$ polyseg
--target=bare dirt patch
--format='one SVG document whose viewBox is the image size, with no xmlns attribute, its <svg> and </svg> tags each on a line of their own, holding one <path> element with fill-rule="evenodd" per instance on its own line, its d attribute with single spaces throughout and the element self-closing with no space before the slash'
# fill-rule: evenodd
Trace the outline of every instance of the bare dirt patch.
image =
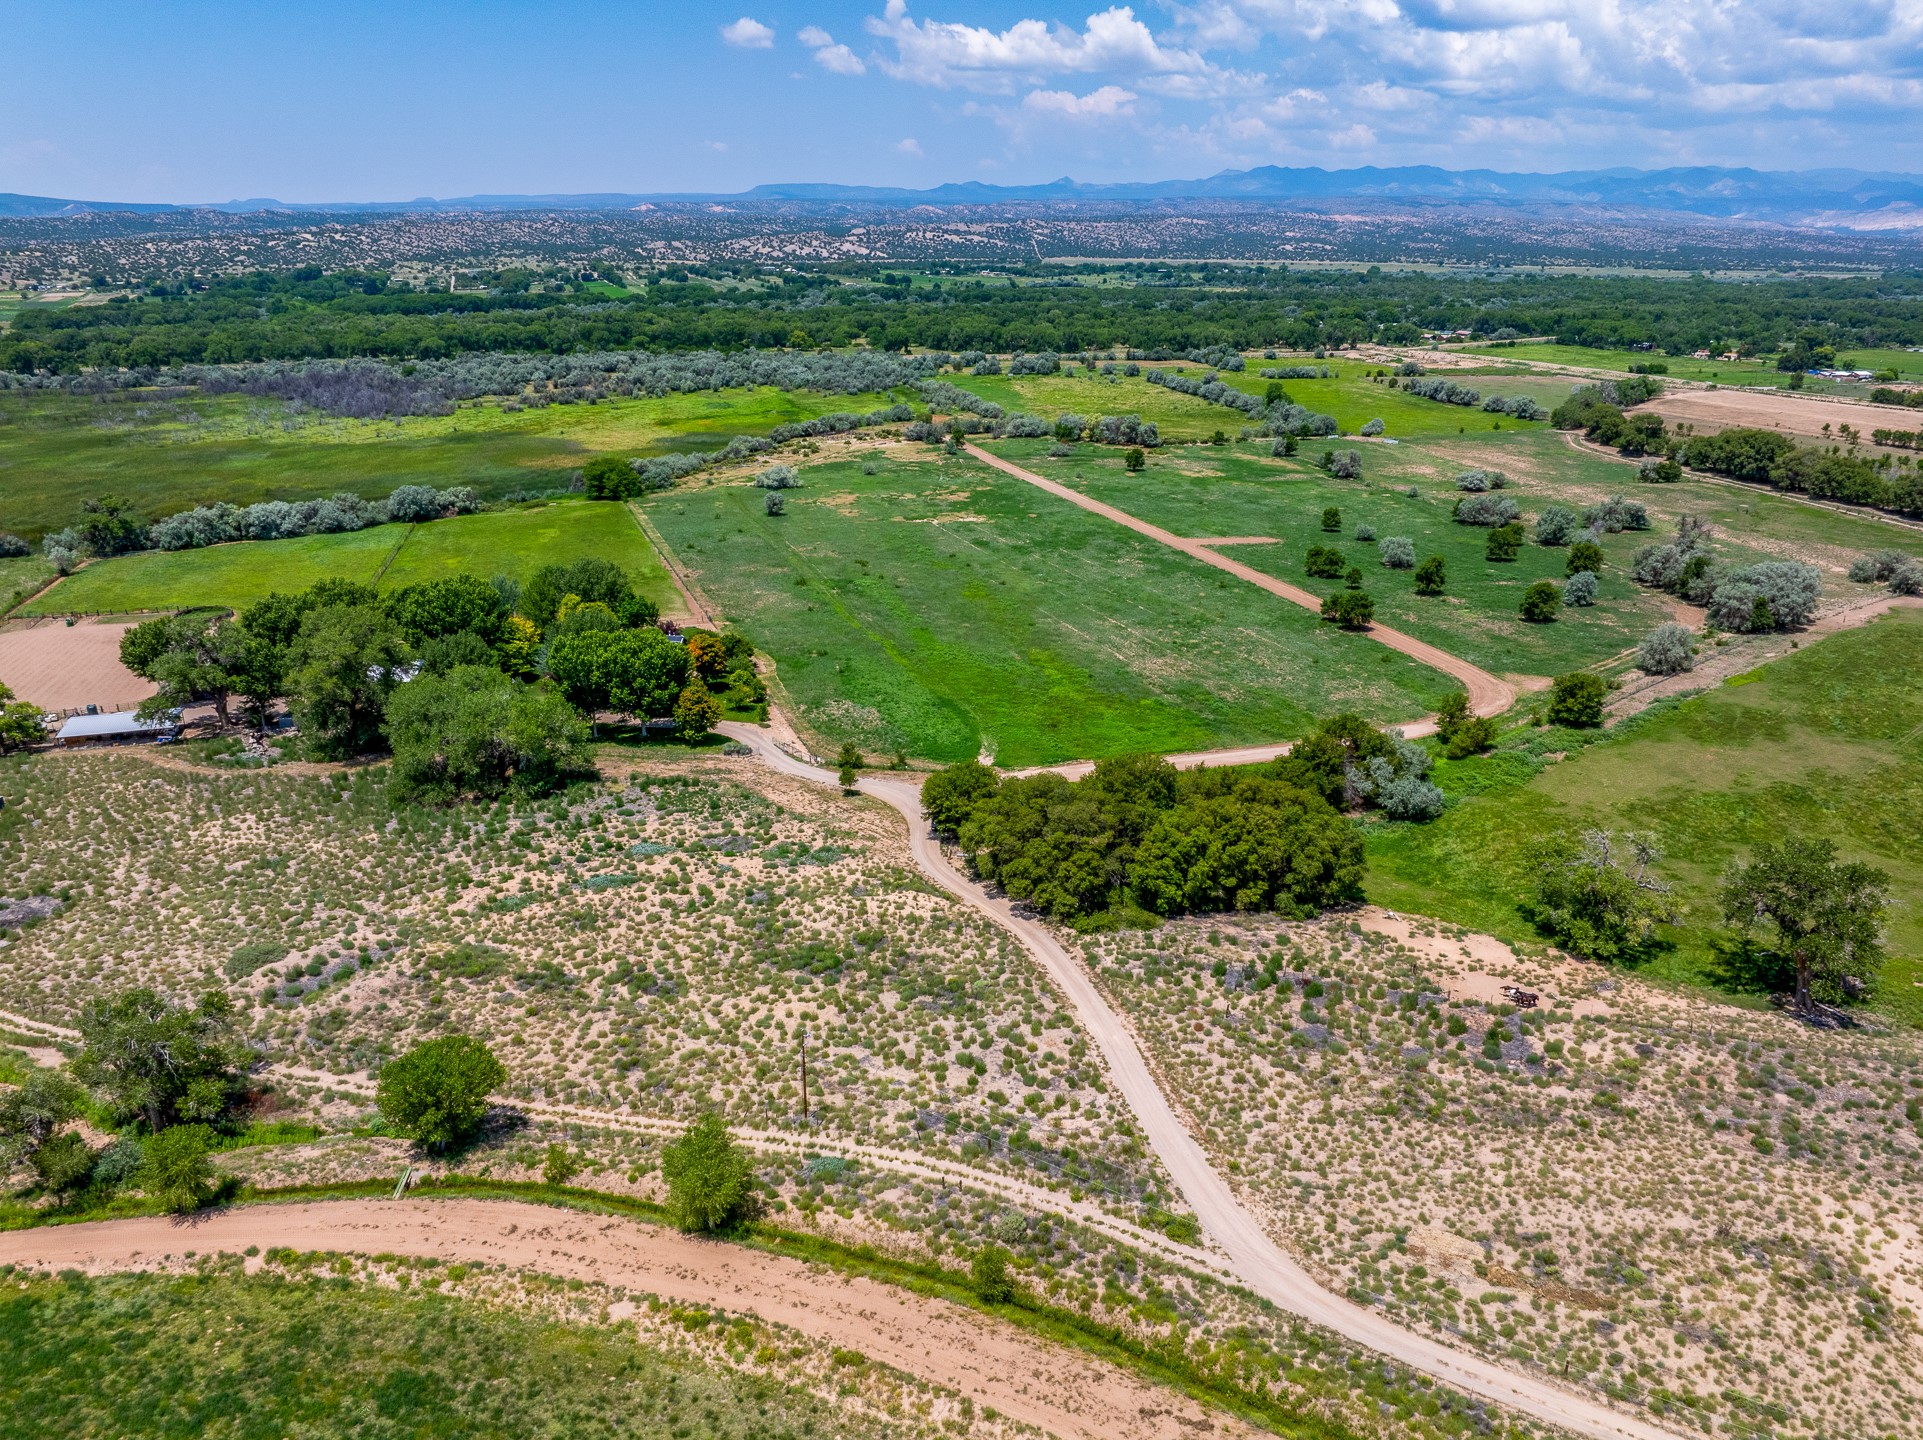
<svg viewBox="0 0 1923 1440">
<path fill-rule="evenodd" d="M 1798 395 L 1780 390 L 1672 389 L 1636 409 L 1659 414 L 1669 423 L 1684 422 L 1710 433 L 1726 428 L 1755 427 L 1811 439 L 1832 438 L 1844 424 L 1866 435 L 1875 428 L 1916 429 L 1917 412 L 1904 408 Z"/>
<path fill-rule="evenodd" d="M 105 711 L 130 709 L 155 693 L 157 687 L 130 672 L 119 660 L 120 639 L 136 621 L 80 621 L 70 626 L 59 620 L 13 622 L 0 631 L 0 682 L 10 687 L 18 697 L 53 711 L 74 710 L 93 703 Z"/>
</svg>

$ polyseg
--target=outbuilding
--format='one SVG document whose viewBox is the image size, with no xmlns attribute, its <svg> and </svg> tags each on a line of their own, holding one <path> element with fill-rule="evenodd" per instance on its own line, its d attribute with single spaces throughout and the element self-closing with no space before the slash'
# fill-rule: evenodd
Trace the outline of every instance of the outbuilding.
<svg viewBox="0 0 1923 1440">
<path fill-rule="evenodd" d="M 56 743 L 64 747 L 93 743 L 122 743 L 176 738 L 182 727 L 177 714 L 142 720 L 135 711 L 79 714 L 66 719 L 55 736 Z"/>
</svg>

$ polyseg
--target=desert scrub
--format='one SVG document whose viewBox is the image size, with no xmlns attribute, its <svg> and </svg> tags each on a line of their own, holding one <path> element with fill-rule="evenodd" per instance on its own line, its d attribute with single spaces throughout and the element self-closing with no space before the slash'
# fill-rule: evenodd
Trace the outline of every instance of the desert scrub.
<svg viewBox="0 0 1923 1440">
<path fill-rule="evenodd" d="M 1519 1009 L 1502 998 L 1496 964 L 1434 930 L 1400 943 L 1335 920 L 1306 924 L 1182 921 L 1150 936 L 1124 934 L 1087 941 L 1085 955 L 1109 994 L 1130 1014 L 1195 1130 L 1275 1234 L 1334 1288 L 1399 1320 L 1657 1408 L 1772 1420 L 1778 1434 L 1903 1433 L 1923 1386 L 1909 1363 L 1919 1272 L 1912 1248 L 1923 1189 L 1918 1042 L 1912 1033 L 1811 1033 L 1778 1017 L 1654 991 L 1587 965 L 1516 962 L 1514 980 L 1542 996 L 1538 1008 Z"/>
<path fill-rule="evenodd" d="M 1155 1167 L 1099 1062 L 1037 967 L 1004 932 L 917 878 L 892 813 L 772 777 L 750 762 L 706 761 L 681 771 L 632 770 L 539 803 L 442 810 L 393 807 L 380 769 L 206 775 L 124 755 L 41 756 L 0 768 L 14 818 L 0 839 L 0 895 L 46 888 L 71 900 L 4 950 L 0 1008 L 69 1024 L 90 995 L 140 983 L 178 994 L 218 984 L 242 1003 L 266 1059 L 341 1074 L 367 1071 L 424 1039 L 457 1030 L 483 1038 L 510 1069 L 510 1096 L 679 1120 L 716 1108 L 731 1122 L 931 1150 L 1136 1205 L 1157 1182 Z M 805 1116 L 800 1083 L 804 1048 L 810 1080 Z"/>
</svg>

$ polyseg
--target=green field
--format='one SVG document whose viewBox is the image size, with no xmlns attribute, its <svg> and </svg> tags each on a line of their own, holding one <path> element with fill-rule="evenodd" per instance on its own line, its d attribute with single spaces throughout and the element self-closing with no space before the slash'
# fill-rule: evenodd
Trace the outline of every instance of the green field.
<svg viewBox="0 0 1923 1440">
<path fill-rule="evenodd" d="M 746 1437 L 882 1433 L 882 1428 L 796 1388 L 636 1340 L 634 1328 L 567 1324 L 496 1304 L 448 1298 L 412 1284 L 440 1285 L 452 1270 L 400 1267 L 404 1290 L 332 1279 L 241 1278 L 238 1258 L 205 1276 L 21 1277 L 0 1292 L 0 1412 L 0 1435 L 51 1437 L 260 1437 L 351 1435 L 377 1440 L 447 1437 L 688 1435 Z"/>
<path fill-rule="evenodd" d="M 1569 746 L 1568 732 L 1516 732 L 1494 756 L 1438 765 L 1436 778 L 1456 803 L 1434 824 L 1371 827 L 1369 898 L 1394 909 L 1428 915 L 1513 940 L 1534 938 L 1517 904 L 1533 892 L 1533 870 L 1544 836 L 1591 827 L 1651 832 L 1666 855 L 1665 873 L 1677 883 L 1682 915 L 1646 966 L 1655 976 L 1734 990 L 1744 985 L 1715 944 L 1721 931 L 1714 890 L 1722 871 L 1745 847 L 1791 834 L 1829 837 L 1847 856 L 1873 861 L 1892 875 L 1891 953 L 1877 1004 L 1914 1024 L 1923 1020 L 1923 804 L 1923 614 L 1899 610 L 1859 630 L 1843 632 L 1680 704 L 1655 709 L 1555 764 L 1540 758 Z"/>
<path fill-rule="evenodd" d="M 779 424 L 841 410 L 865 411 L 893 403 L 888 395 L 832 396 L 761 388 L 664 396 L 510 411 L 493 401 L 464 406 L 451 416 L 355 421 L 299 412 L 281 403 L 237 395 L 166 400 L 138 390 L 91 397 L 41 392 L 0 394 L 0 493 L 6 497 L 4 525 L 31 539 L 74 522 L 84 499 L 105 494 L 126 496 L 147 520 L 203 503 L 315 498 L 347 490 L 374 499 L 403 484 L 468 485 L 487 497 L 562 487 L 589 457 L 610 452 L 628 456 L 716 448 L 735 435 L 760 435 Z"/>
<path fill-rule="evenodd" d="M 207 605 L 240 607 L 276 591 L 295 591 L 329 576 L 390 588 L 459 573 L 525 578 L 541 566 L 595 554 L 616 562 L 663 611 L 679 610 L 678 596 L 661 562 L 625 505 L 565 500 L 521 509 L 462 516 L 414 526 L 386 525 L 349 533 L 230 544 L 179 552 L 144 552 L 90 564 L 40 595 L 22 614 L 124 613 Z"/>
<path fill-rule="evenodd" d="M 1602 662 L 1636 645 L 1649 630 L 1670 617 L 1669 598 L 1636 585 L 1627 576 L 1629 554 L 1651 536 L 1630 532 L 1604 538 L 1608 561 L 1595 607 L 1565 609 L 1554 623 L 1526 623 L 1517 615 L 1521 594 L 1536 579 L 1563 580 L 1568 551 L 1526 543 L 1516 562 L 1490 562 L 1484 557 L 1487 531 L 1451 521 L 1459 463 L 1440 463 L 1420 447 L 1364 447 L 1364 481 L 1335 481 L 1308 462 L 1319 446 L 1306 446 L 1299 460 L 1273 460 L 1247 446 L 1197 449 L 1157 455 L 1140 475 L 1127 475 L 1119 458 L 1088 446 L 1086 455 L 1050 461 L 1042 444 L 1009 442 L 996 447 L 1019 463 L 1182 536 L 1267 536 L 1279 543 L 1225 547 L 1222 554 L 1324 596 L 1343 587 L 1343 581 L 1307 578 L 1302 565 L 1308 546 L 1334 545 L 1364 574 L 1364 587 L 1377 603 L 1377 618 L 1497 673 L 1549 675 Z M 1355 540 L 1356 527 L 1366 523 L 1380 536 L 1403 535 L 1414 539 L 1418 556 L 1443 555 L 1450 576 L 1447 595 L 1417 597 L 1411 571 L 1385 568 L 1376 543 Z M 1485 464 L 1513 467 L 1510 450 L 1541 450 L 1538 437 L 1513 431 L 1515 444 L 1486 443 Z M 1543 501 L 1525 485 L 1511 488 L 1529 520 L 1543 508 Z M 1320 516 L 1328 505 L 1342 510 L 1341 533 L 1323 533 Z M 1389 478 L 1416 483 L 1420 493 L 1412 499 L 1384 483 Z"/>
<path fill-rule="evenodd" d="M 852 461 L 810 467 L 781 518 L 764 514 L 763 493 L 745 485 L 686 488 L 649 498 L 646 513 L 727 618 L 774 658 L 799 721 L 829 746 L 846 738 L 871 751 L 954 761 L 988 750 L 1009 767 L 1139 751 L 1177 751 L 1274 740 L 1303 732 L 1318 716 L 1349 708 L 1388 722 L 1420 716 L 1449 686 L 1442 676 L 1368 641 L 1321 624 L 1315 615 L 967 459 L 944 460 L 929 452 L 927 460 L 877 460 L 873 477 Z"/>
</svg>

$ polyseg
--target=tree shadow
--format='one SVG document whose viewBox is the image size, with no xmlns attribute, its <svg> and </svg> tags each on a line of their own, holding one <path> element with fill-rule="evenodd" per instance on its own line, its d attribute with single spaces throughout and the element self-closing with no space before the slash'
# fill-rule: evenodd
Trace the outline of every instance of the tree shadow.
<svg viewBox="0 0 1923 1440">
<path fill-rule="evenodd" d="M 1753 938 L 1735 934 L 1715 934 L 1710 939 L 1709 977 L 1715 985 L 1730 992 L 1757 995 L 1781 994 L 1794 990 L 1795 974 L 1791 958 L 1759 945 Z"/>
</svg>

